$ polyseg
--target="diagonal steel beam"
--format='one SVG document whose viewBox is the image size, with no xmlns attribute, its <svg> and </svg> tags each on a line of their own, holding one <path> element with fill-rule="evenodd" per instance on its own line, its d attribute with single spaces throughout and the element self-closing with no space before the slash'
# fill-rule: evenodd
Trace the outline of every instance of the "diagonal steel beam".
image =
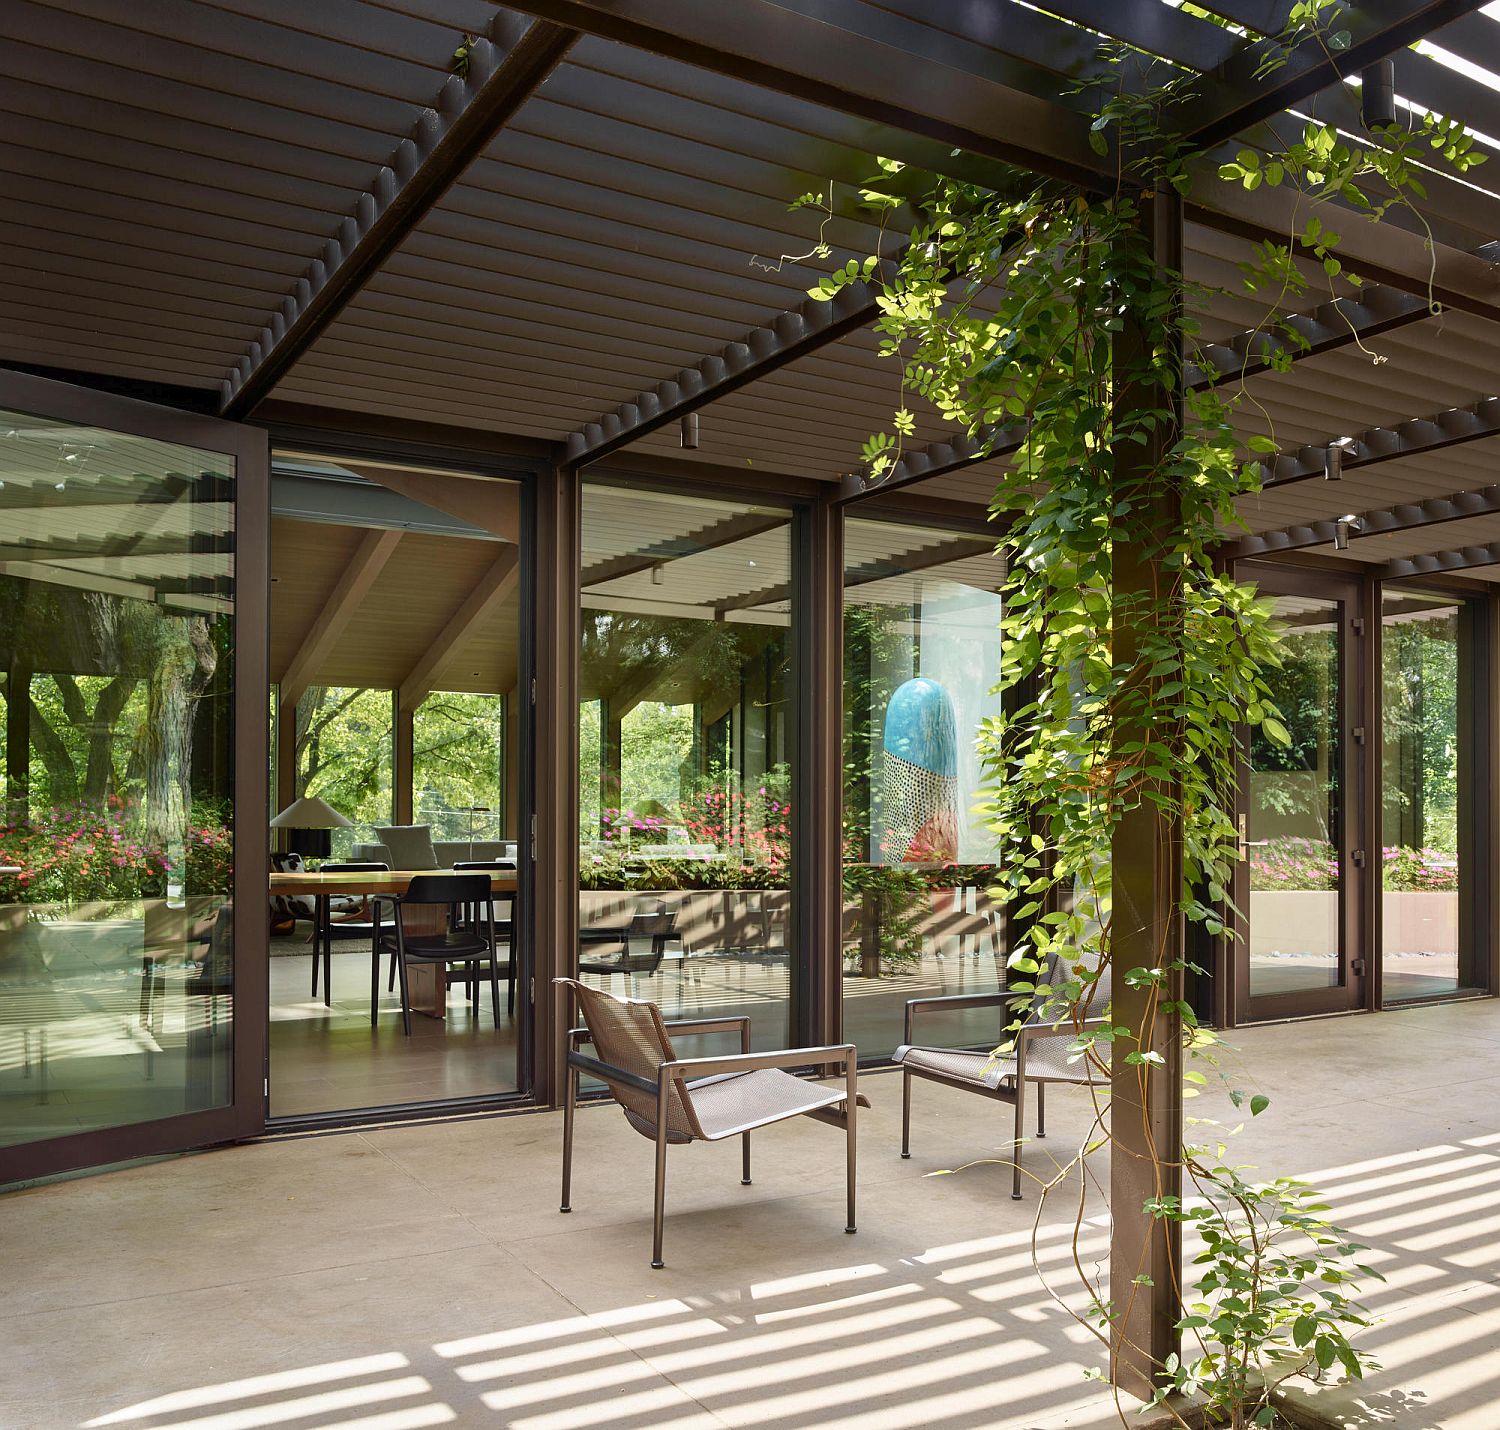
<svg viewBox="0 0 1500 1430">
<path fill-rule="evenodd" d="M 1280 320 L 1299 334 L 1306 346 L 1261 328 L 1241 333 L 1224 344 L 1207 344 L 1199 351 L 1200 362 L 1185 367 L 1185 385 L 1190 389 L 1214 388 L 1267 369 L 1275 355 L 1285 353 L 1293 361 L 1332 351 L 1432 316 L 1434 310 L 1427 300 L 1387 286 L 1373 285 L 1361 289 L 1357 296 L 1324 302 L 1310 313 L 1286 315 Z M 1013 452 L 1025 438 L 1024 424 L 1004 428 L 989 426 L 972 436 L 960 434 L 905 455 L 882 481 L 868 485 L 856 474 L 843 478 L 834 504 L 843 505 L 902 489 L 960 469 L 976 461 Z"/>
<path fill-rule="evenodd" d="M 1378 534 L 1410 530 L 1485 515 L 1500 514 L 1500 486 L 1490 486 L 1479 490 L 1463 492 L 1383 509 L 1358 513 L 1359 528 L 1349 533 L 1351 541 Z M 1335 543 L 1337 522 L 1329 519 L 1249 535 L 1226 544 L 1221 550 L 1229 559 L 1242 559 Z"/>
<path fill-rule="evenodd" d="M 1265 43 L 1248 44 L 1231 57 L 1213 77 L 1212 94 L 1225 96 L 1207 117 L 1190 127 L 1184 139 L 1190 149 L 1208 149 L 1308 98 L 1342 78 L 1417 41 L 1430 32 L 1481 8 L 1485 0 L 1363 0 L 1333 14 L 1332 25 L 1350 36 L 1348 45 L 1333 51 L 1323 35 L 1305 40 L 1279 68 L 1264 76 L 1257 73 L 1268 51 Z"/>
<path fill-rule="evenodd" d="M 321 334 L 541 84 L 579 36 L 577 31 L 545 21 L 529 22 L 510 11 L 499 10 L 485 35 L 470 45 L 467 77 L 450 76 L 432 105 L 421 116 L 323 250 L 221 386 L 221 416 L 243 419 Z"/>
<path fill-rule="evenodd" d="M 1388 580 L 1462 570 L 1500 564 L 1500 541 L 1487 544 L 1437 552 L 1392 560 L 1374 572 L 1378 579 Z"/>
<path fill-rule="evenodd" d="M 878 311 L 876 286 L 860 280 L 841 289 L 830 302 L 808 298 L 796 308 L 783 313 L 674 377 L 568 436 L 564 458 L 570 466 L 593 462 L 753 381 L 850 334 L 872 322 Z"/>
</svg>

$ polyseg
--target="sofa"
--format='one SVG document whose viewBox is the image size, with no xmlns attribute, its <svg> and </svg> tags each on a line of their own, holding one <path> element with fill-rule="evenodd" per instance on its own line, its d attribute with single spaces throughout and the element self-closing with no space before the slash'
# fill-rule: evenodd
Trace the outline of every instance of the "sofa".
<svg viewBox="0 0 1500 1430">
<path fill-rule="evenodd" d="M 518 847 L 515 841 L 476 840 L 471 843 L 465 839 L 452 841 L 431 841 L 432 855 L 436 863 L 425 867 L 452 868 L 455 863 L 462 861 L 516 860 Z M 419 864 L 408 865 L 393 857 L 391 846 L 382 842 L 359 842 L 352 846 L 351 860 L 384 863 L 393 868 L 423 867 Z"/>
</svg>

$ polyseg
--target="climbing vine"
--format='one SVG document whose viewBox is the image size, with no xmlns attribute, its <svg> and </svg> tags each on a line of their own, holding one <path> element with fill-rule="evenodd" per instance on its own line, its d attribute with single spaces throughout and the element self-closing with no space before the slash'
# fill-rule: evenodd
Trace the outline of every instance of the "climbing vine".
<svg viewBox="0 0 1500 1430">
<path fill-rule="evenodd" d="M 1148 814 L 1176 843 L 1175 913 L 1215 939 L 1232 929 L 1231 878 L 1238 851 L 1234 817 L 1241 732 L 1287 743 L 1274 698 L 1280 646 L 1267 604 L 1216 564 L 1215 550 L 1237 524 L 1236 501 L 1258 490 L 1275 436 L 1238 434 L 1265 424 L 1245 383 L 1183 385 L 1187 368 L 1210 365 L 1194 314 L 1210 297 L 1160 261 L 1150 237 L 1156 211 L 1191 189 L 1188 131 L 1196 76 L 1142 84 L 1140 56 L 1111 47 L 1101 52 L 1133 80 L 1097 97 L 1092 143 L 1121 157 L 1111 190 L 1085 194 L 1044 180 L 986 188 L 880 160 L 862 195 L 883 228 L 905 224 L 906 243 L 895 261 L 857 254 L 809 290 L 823 300 L 860 279 L 877 287 L 881 352 L 898 366 L 900 394 L 889 426 L 871 435 L 861 452 L 865 479 L 879 483 L 915 436 L 917 401 L 980 442 L 982 454 L 1013 442 L 990 505 L 1007 565 L 998 688 L 1008 699 L 977 736 L 987 775 L 980 806 L 1002 852 L 999 890 L 1024 932 L 1011 953 L 1009 986 L 1073 1033 L 1071 1055 L 1096 1074 L 1094 1134 L 1041 1195 L 1092 1173 L 1101 1154 L 1128 1155 L 1105 1096 L 1112 1064 L 1136 1068 L 1142 1084 L 1176 1066 L 1161 1050 L 1184 1047 L 1188 1096 L 1219 1074 L 1216 1033 L 1201 1027 L 1180 989 L 1190 967 L 1167 919 L 1147 957 L 1120 932 L 1111 881 L 1114 840 Z M 1154 1151 L 1157 1188 L 1145 1212 L 1187 1230 L 1195 1272 L 1173 1267 L 1182 1295 L 1184 1349 L 1157 1364 L 1158 1400 L 1175 1391 L 1199 1396 L 1220 1424 L 1273 1425 L 1275 1380 L 1293 1372 L 1362 1374 L 1368 1360 L 1349 1340 L 1367 1322 L 1349 1284 L 1368 1271 L 1308 1188 L 1287 1179 L 1251 1181 L 1209 1126 L 1210 1144 Z M 1219 184 L 1290 191 L 1297 216 L 1280 241 L 1261 243 L 1242 267 L 1242 290 L 1264 306 L 1254 360 L 1285 371 L 1307 343 L 1283 314 L 1317 283 L 1333 297 L 1359 284 L 1344 262 L 1329 200 L 1379 221 L 1397 207 L 1417 216 L 1433 166 L 1461 174 L 1479 159 L 1461 125 L 1437 115 L 1415 115 L 1362 143 L 1313 118 L 1275 152 L 1246 148 L 1216 166 Z M 1306 0 L 1260 61 L 1264 77 L 1309 38 L 1334 53 L 1349 43 L 1328 0 Z M 1078 1254 L 1072 1261 L 1089 1288 L 1087 1324 L 1115 1351 L 1136 1285 L 1103 1289 Z M 1108 974 L 1116 991 L 1111 1009 L 1091 1008 L 1095 985 Z M 1230 1088 L 1233 1104 L 1259 1116 L 1268 1101 Z M 1134 955 L 1117 967 L 1117 943 Z"/>
</svg>

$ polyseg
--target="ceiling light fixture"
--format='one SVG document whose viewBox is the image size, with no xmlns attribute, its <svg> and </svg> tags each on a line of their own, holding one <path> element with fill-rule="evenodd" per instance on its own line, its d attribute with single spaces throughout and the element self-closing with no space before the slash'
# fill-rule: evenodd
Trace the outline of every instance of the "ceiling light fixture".
<svg viewBox="0 0 1500 1430">
<path fill-rule="evenodd" d="M 1324 452 L 1325 466 L 1324 476 L 1327 481 L 1342 480 L 1344 456 L 1346 451 L 1352 451 L 1356 445 L 1354 439 L 1347 437 L 1340 437 L 1329 443 Z"/>
<path fill-rule="evenodd" d="M 1361 121 L 1367 131 L 1392 127 L 1397 123 L 1395 99 L 1395 72 L 1393 59 L 1385 58 L 1370 65 L 1361 71 Z"/>
<path fill-rule="evenodd" d="M 686 414 L 681 418 L 680 427 L 680 444 L 683 449 L 697 449 L 699 445 L 699 415 L 695 412 Z"/>
</svg>

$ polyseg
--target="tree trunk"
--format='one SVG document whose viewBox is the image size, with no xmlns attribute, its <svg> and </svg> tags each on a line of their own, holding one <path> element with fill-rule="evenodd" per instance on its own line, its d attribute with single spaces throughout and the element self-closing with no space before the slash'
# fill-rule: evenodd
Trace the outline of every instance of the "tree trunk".
<svg viewBox="0 0 1500 1430">
<path fill-rule="evenodd" d="M 193 617 L 164 622 L 157 664 L 147 684 L 147 720 L 144 732 L 145 822 L 148 841 L 167 847 L 181 842 L 186 828 L 191 799 L 191 749 L 196 705 L 216 670 L 217 653 L 206 617 Z"/>
</svg>

